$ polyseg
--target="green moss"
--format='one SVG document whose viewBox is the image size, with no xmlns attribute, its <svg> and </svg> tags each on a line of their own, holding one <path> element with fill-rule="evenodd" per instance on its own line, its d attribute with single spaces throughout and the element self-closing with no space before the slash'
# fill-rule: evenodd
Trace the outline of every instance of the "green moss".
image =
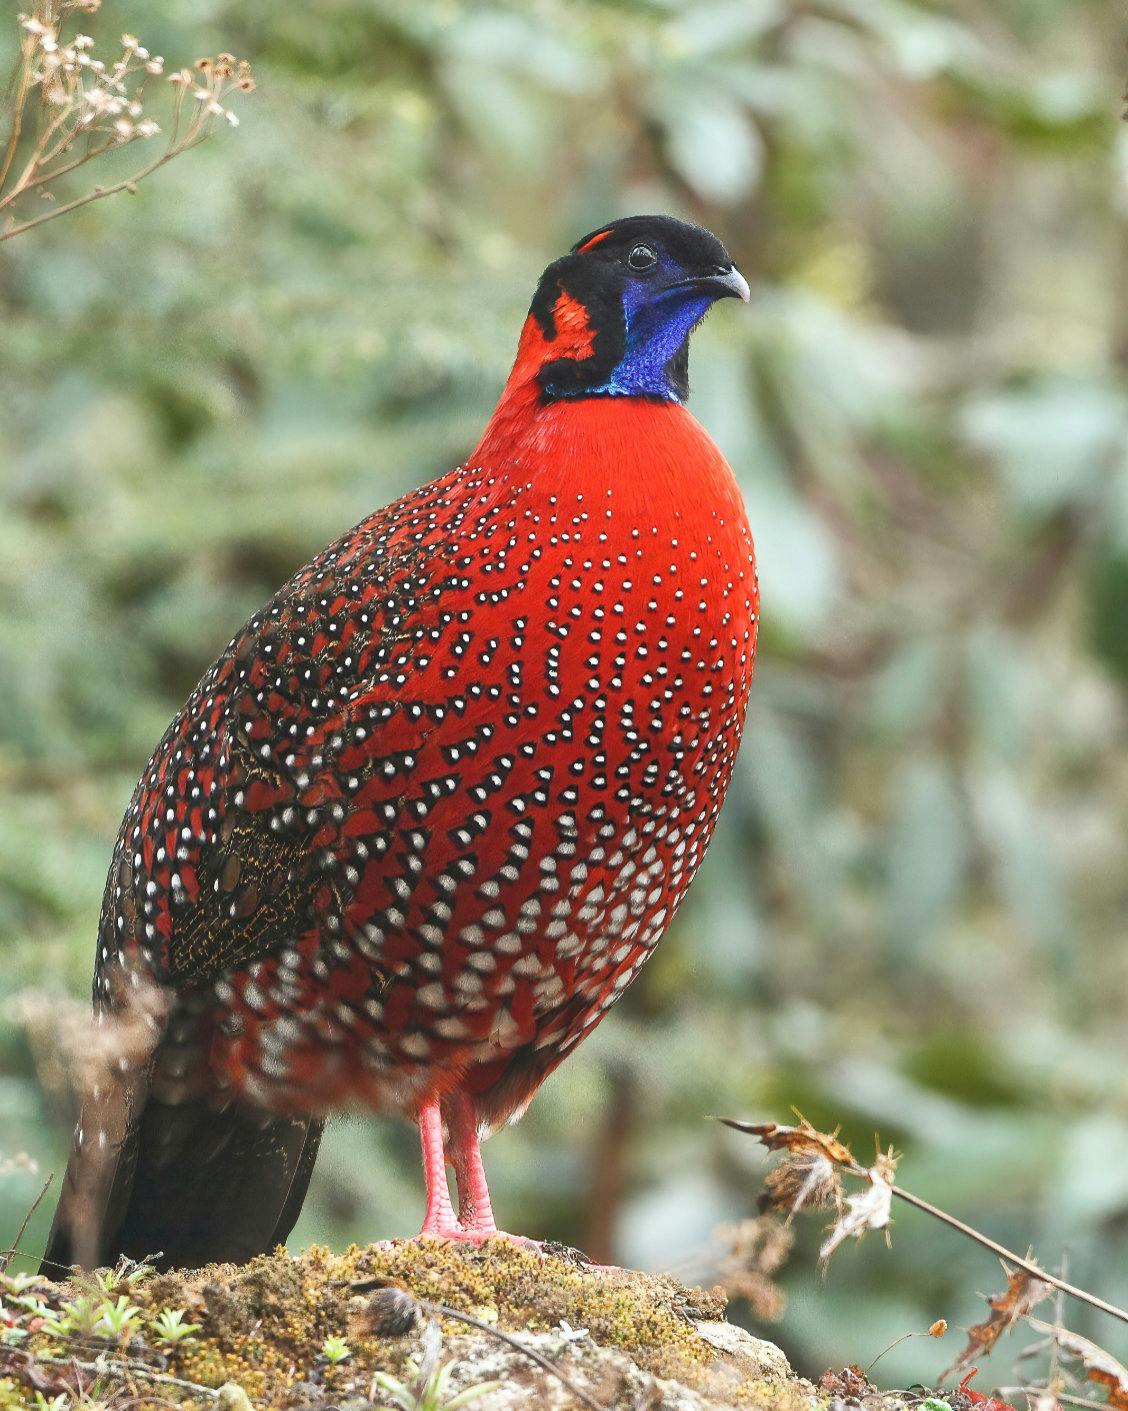
<svg viewBox="0 0 1128 1411">
<path fill-rule="evenodd" d="M 588 1330 L 594 1343 L 623 1352 L 644 1371 L 704 1390 L 716 1387 L 719 1354 L 696 1332 L 695 1320 L 722 1318 L 725 1300 L 720 1294 L 687 1288 L 671 1278 L 589 1268 L 557 1252 L 539 1253 L 498 1238 L 477 1248 L 429 1240 L 387 1242 L 362 1248 L 352 1246 L 340 1256 L 316 1245 L 294 1259 L 281 1250 L 244 1267 L 212 1266 L 198 1271 L 154 1275 L 131 1288 L 131 1296 L 149 1318 L 167 1307 L 183 1308 L 200 1329 L 193 1344 L 168 1349 L 168 1374 L 214 1390 L 235 1383 L 257 1407 L 278 1411 L 311 1401 L 311 1389 L 335 1402 L 365 1393 L 375 1369 L 401 1374 L 415 1339 L 383 1335 L 375 1326 L 367 1288 L 400 1287 L 416 1299 L 462 1311 L 503 1330 L 549 1331 L 563 1321 Z M 726 1401 L 780 1411 L 807 1411 L 810 1398 L 781 1381 L 747 1380 L 726 1366 L 723 1376 Z M 346 1337 L 352 1354 L 346 1362 L 327 1368 L 321 1351 L 329 1337 Z M 468 1336 L 466 1324 L 443 1317 L 443 1331 L 453 1340 Z M 29 1394 L 21 1382 L 0 1409 L 27 1406 Z M 172 1386 L 153 1387 L 165 1404 L 191 1396 Z"/>
</svg>

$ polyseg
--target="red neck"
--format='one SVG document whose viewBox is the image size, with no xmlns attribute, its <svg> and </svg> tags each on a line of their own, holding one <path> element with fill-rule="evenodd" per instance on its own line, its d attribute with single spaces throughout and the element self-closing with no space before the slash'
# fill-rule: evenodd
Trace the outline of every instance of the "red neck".
<svg viewBox="0 0 1128 1411">
<path fill-rule="evenodd" d="M 586 355 L 592 338 L 585 321 L 572 320 L 557 306 L 557 336 L 549 342 L 532 316 L 525 321 L 514 367 L 478 446 L 466 462 L 468 466 L 525 475 L 550 494 L 560 491 L 595 493 L 613 489 L 619 499 L 636 502 L 641 510 L 667 507 L 684 513 L 696 503 L 724 514 L 743 514 L 743 505 L 732 472 L 710 437 L 682 404 L 640 398 L 600 396 L 544 402 L 535 375 L 548 359 Z"/>
</svg>

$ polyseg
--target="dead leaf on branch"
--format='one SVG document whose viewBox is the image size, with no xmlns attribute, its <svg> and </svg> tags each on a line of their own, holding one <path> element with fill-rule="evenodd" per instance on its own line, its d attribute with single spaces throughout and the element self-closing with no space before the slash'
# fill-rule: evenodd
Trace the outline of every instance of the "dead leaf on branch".
<svg viewBox="0 0 1128 1411">
<path fill-rule="evenodd" d="M 846 1145 L 838 1139 L 838 1129 L 831 1133 L 820 1132 L 802 1117 L 794 1127 L 774 1123 L 755 1124 L 722 1117 L 724 1125 L 756 1137 L 769 1150 L 786 1152 L 784 1161 L 766 1177 L 760 1209 L 781 1209 L 792 1213 L 803 1208 L 834 1204 L 839 1213 L 819 1253 L 823 1270 L 834 1252 L 847 1238 L 860 1239 L 869 1229 L 887 1229 L 891 1219 L 892 1183 L 898 1158 L 893 1149 L 878 1153 L 872 1168 L 862 1168 Z M 844 1196 L 841 1175 L 842 1169 L 868 1181 L 868 1187 L 862 1192 Z"/>
<path fill-rule="evenodd" d="M 1022 1268 L 1007 1274 L 1008 1284 L 1005 1292 L 986 1298 L 991 1312 L 985 1320 L 967 1329 L 968 1343 L 956 1361 L 943 1375 L 942 1380 L 965 1368 L 977 1357 L 989 1354 L 1001 1336 L 1021 1318 L 1025 1318 L 1033 1308 L 1050 1294 L 1051 1286 Z M 1128 1411 L 1127 1403 L 1123 1411 Z"/>
<path fill-rule="evenodd" d="M 803 1209 L 822 1209 L 832 1204 L 839 1209 L 842 1204 L 841 1178 L 837 1169 L 822 1153 L 802 1150 L 789 1153 L 783 1162 L 768 1173 L 764 1181 L 764 1188 L 757 1205 L 762 1213 L 774 1210 L 786 1211 L 789 1216 Z"/>
<path fill-rule="evenodd" d="M 891 1219 L 892 1183 L 898 1158 L 891 1147 L 887 1152 L 877 1154 L 874 1165 L 864 1173 L 869 1182 L 867 1189 L 845 1197 L 845 1206 L 820 1249 L 819 1260 L 824 1273 L 831 1257 L 840 1245 L 848 1238 L 861 1239 L 868 1230 L 885 1229 L 887 1244 L 889 1240 L 888 1228 Z"/>
<path fill-rule="evenodd" d="M 1080 1361 L 1084 1366 L 1088 1379 L 1104 1386 L 1108 1392 L 1108 1405 L 1119 1411 L 1128 1411 L 1128 1369 L 1096 1343 L 1070 1331 L 1024 1314 L 1025 1320 L 1030 1326 L 1052 1338 L 1063 1355 Z"/>
<path fill-rule="evenodd" d="M 837 1133 L 821 1133 L 803 1118 L 795 1127 L 773 1123 L 755 1124 L 722 1117 L 721 1122 L 733 1129 L 756 1137 L 768 1150 L 786 1152 L 785 1160 L 767 1175 L 759 1204 L 760 1211 L 779 1210 L 791 1214 L 806 1208 L 824 1208 L 832 1204 L 840 1211 L 843 1206 L 840 1168 L 858 1169 L 850 1149 L 838 1140 Z"/>
<path fill-rule="evenodd" d="M 768 1150 L 820 1152 L 836 1165 L 851 1167 L 858 1165 L 848 1147 L 837 1139 L 839 1128 L 832 1133 L 821 1133 L 802 1117 L 796 1126 L 781 1125 L 776 1123 L 755 1124 L 737 1119 L 719 1118 L 723 1124 L 740 1132 L 756 1136 Z"/>
</svg>

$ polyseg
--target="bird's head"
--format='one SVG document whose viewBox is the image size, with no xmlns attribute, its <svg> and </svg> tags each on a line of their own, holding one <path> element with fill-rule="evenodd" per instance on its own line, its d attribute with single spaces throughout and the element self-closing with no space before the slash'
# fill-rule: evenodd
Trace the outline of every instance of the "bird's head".
<svg viewBox="0 0 1128 1411">
<path fill-rule="evenodd" d="M 688 394 L 688 343 L 691 332 L 719 297 L 749 298 L 749 287 L 720 241 L 707 230 L 668 216 L 634 216 L 604 225 L 581 239 L 569 254 L 551 264 L 542 276 L 530 309 L 530 326 L 543 345 L 534 376 L 545 401 L 598 397 L 634 397 L 682 402 Z"/>
</svg>

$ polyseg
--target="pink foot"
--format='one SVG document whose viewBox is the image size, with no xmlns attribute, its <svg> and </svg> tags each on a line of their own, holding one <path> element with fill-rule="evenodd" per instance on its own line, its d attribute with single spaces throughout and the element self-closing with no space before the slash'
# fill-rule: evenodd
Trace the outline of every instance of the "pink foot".
<svg viewBox="0 0 1128 1411">
<path fill-rule="evenodd" d="M 539 1242 L 499 1230 L 494 1220 L 481 1154 L 473 1102 L 467 1095 L 457 1094 L 452 1101 L 450 1134 L 459 1200 L 459 1212 L 455 1214 L 447 1183 L 442 1111 L 437 1098 L 422 1105 L 418 1116 L 427 1193 L 426 1215 L 419 1237 L 442 1239 L 477 1245 L 490 1238 L 502 1238 L 528 1249 L 541 1251 Z"/>
<path fill-rule="evenodd" d="M 436 1226 L 430 1227 L 425 1223 L 416 1239 L 433 1238 L 474 1245 L 480 1245 L 489 1240 L 504 1240 L 531 1251 L 544 1252 L 542 1243 L 524 1236 L 514 1235 L 501 1230 L 482 1231 L 467 1228 L 456 1220 L 452 1225 L 440 1227 Z"/>
</svg>

